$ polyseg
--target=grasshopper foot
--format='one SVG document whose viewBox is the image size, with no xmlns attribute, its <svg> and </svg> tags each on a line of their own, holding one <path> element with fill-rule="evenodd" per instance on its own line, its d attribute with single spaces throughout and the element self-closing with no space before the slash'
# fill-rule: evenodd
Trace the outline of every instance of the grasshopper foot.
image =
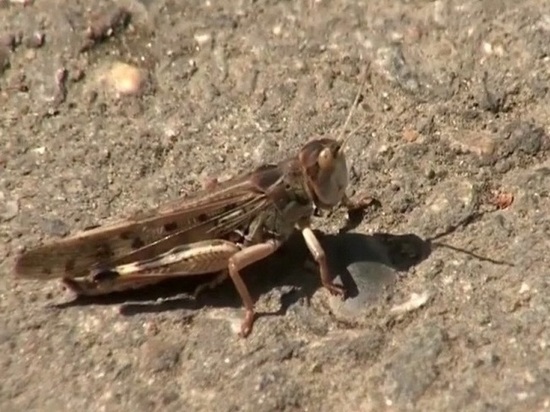
<svg viewBox="0 0 550 412">
<path fill-rule="evenodd" d="M 341 296 L 342 300 L 344 300 L 346 296 L 346 291 L 344 287 L 333 283 L 328 283 L 323 285 L 331 294 L 332 295 L 337 296 Z"/>
<path fill-rule="evenodd" d="M 245 338 L 249 335 L 252 330 L 255 318 L 255 312 L 253 311 L 247 310 L 245 316 L 245 317 L 241 325 L 241 330 L 239 334 L 240 337 Z"/>
</svg>

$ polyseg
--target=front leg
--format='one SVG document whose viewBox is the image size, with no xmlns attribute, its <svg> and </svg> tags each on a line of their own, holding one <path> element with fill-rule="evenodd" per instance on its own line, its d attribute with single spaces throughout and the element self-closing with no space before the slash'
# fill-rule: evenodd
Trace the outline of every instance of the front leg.
<svg viewBox="0 0 550 412">
<path fill-rule="evenodd" d="M 380 207 L 380 203 L 377 199 L 370 197 L 365 196 L 363 197 L 359 197 L 352 201 L 348 196 L 344 196 L 340 205 L 347 210 L 347 217 L 344 225 L 340 228 L 339 233 L 344 233 L 354 229 L 363 221 L 365 215 L 366 209 L 373 206 Z"/>
<path fill-rule="evenodd" d="M 345 290 L 342 286 L 334 284 L 330 272 L 325 252 L 314 233 L 309 226 L 302 226 L 301 231 L 307 246 L 314 259 L 319 266 L 322 285 L 334 295 L 339 295 L 345 298 Z"/>
<path fill-rule="evenodd" d="M 349 211 L 347 212 L 356 211 L 363 211 L 368 208 L 372 206 L 380 206 L 380 202 L 376 199 L 372 197 L 366 196 L 360 196 L 355 199 L 351 199 L 345 194 L 340 204 Z"/>
</svg>

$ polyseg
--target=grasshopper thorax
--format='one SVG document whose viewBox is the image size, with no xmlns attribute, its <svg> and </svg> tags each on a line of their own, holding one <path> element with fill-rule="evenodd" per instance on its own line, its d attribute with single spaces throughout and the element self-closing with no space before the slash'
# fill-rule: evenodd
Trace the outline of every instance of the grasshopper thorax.
<svg viewBox="0 0 550 412">
<path fill-rule="evenodd" d="M 344 197 L 348 182 L 348 173 L 346 159 L 341 141 L 326 138 L 309 141 L 302 148 L 299 155 L 299 160 L 304 174 L 306 187 L 307 191 L 318 208 L 329 209 L 338 205 Z"/>
</svg>

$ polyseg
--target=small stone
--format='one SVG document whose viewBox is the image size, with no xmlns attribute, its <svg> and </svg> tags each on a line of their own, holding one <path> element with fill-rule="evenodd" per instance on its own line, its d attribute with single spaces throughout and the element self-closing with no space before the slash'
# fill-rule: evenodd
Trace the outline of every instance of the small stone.
<svg viewBox="0 0 550 412">
<path fill-rule="evenodd" d="M 530 288 L 528 284 L 524 282 L 521 285 L 519 290 L 519 294 L 524 294 L 530 291 Z"/>
<path fill-rule="evenodd" d="M 102 76 L 100 76 L 103 81 L 104 79 L 107 83 L 117 95 L 136 95 L 140 93 L 145 82 L 144 74 L 141 70 L 134 66 L 125 63 L 117 62 Z"/>
<path fill-rule="evenodd" d="M 514 195 L 509 192 L 503 192 L 494 190 L 496 191 L 492 191 L 490 198 L 488 200 L 489 203 L 495 206 L 500 209 L 505 209 L 511 206 L 514 200 Z"/>
<path fill-rule="evenodd" d="M 412 293 L 409 300 L 399 305 L 394 306 L 390 309 L 390 313 L 395 315 L 399 315 L 405 313 L 413 311 L 420 308 L 426 304 L 430 296 L 428 292 L 424 292 L 420 294 Z"/>
<path fill-rule="evenodd" d="M 94 41 L 99 41 L 112 36 L 118 31 L 122 31 L 130 23 L 131 17 L 131 13 L 123 7 L 117 7 L 98 16 L 91 22 L 85 32 L 87 38 Z"/>
<path fill-rule="evenodd" d="M 211 43 L 212 39 L 212 35 L 211 34 L 207 32 L 202 32 L 204 33 L 197 33 L 194 35 L 194 39 L 200 47 L 202 47 L 206 46 Z"/>
<path fill-rule="evenodd" d="M 459 131 L 456 135 L 450 136 L 451 146 L 465 152 L 473 153 L 479 156 L 490 156 L 495 152 L 496 144 L 496 139 L 488 134 L 480 132 L 465 132 Z"/>
<path fill-rule="evenodd" d="M 517 394 L 517 398 L 519 401 L 523 401 L 527 399 L 529 396 L 530 395 L 526 392 L 521 392 Z"/>
<path fill-rule="evenodd" d="M 491 43 L 487 42 L 483 42 L 482 45 L 482 49 L 485 54 L 489 55 L 493 53 L 493 47 Z"/>
<path fill-rule="evenodd" d="M 403 138 L 406 142 L 411 143 L 415 142 L 418 139 L 419 135 L 417 131 L 411 128 L 407 127 L 405 129 L 404 127 L 402 134 Z"/>
<path fill-rule="evenodd" d="M 160 332 L 160 330 L 157 322 L 153 321 L 145 321 L 143 325 L 143 329 L 145 334 L 150 337 L 158 335 Z"/>
<path fill-rule="evenodd" d="M 41 32 L 35 31 L 31 36 L 27 37 L 24 41 L 25 46 L 29 48 L 35 49 L 39 48 L 43 46 L 45 41 L 45 34 Z"/>
</svg>

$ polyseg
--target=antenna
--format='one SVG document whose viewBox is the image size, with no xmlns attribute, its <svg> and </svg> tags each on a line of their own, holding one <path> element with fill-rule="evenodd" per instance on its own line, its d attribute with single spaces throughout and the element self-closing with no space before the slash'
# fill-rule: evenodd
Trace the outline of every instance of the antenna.
<svg viewBox="0 0 550 412">
<path fill-rule="evenodd" d="M 364 122 L 359 126 L 351 131 L 345 138 L 343 137 L 347 126 L 358 105 L 359 100 L 364 89 L 364 87 L 367 81 L 367 77 L 366 73 L 368 72 L 370 64 L 367 66 L 363 75 L 364 78 L 359 88 L 353 103 L 351 107 L 345 122 L 344 123 L 341 131 L 337 139 L 337 140 L 342 142 L 339 151 L 343 150 L 343 149 L 352 136 L 358 131 L 365 126 L 366 122 Z"/>
</svg>

